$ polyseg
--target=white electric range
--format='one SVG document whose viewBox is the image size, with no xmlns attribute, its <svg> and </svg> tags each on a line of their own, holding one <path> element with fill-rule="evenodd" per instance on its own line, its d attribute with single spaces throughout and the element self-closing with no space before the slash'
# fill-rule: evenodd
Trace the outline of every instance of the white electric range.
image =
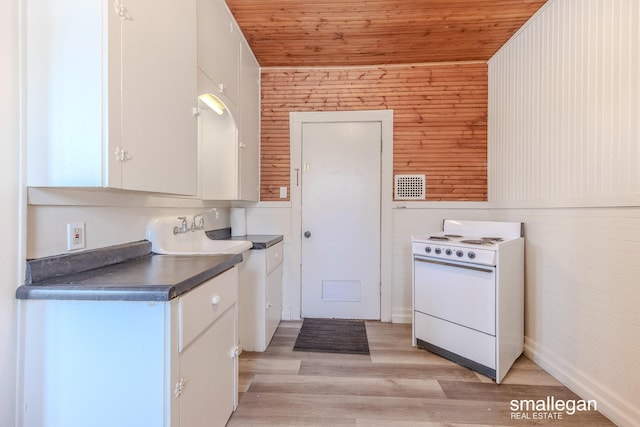
<svg viewBox="0 0 640 427">
<path fill-rule="evenodd" d="M 444 220 L 442 232 L 412 237 L 413 269 L 413 345 L 426 349 L 491 377 L 499 383 L 522 351 L 524 338 L 524 249 L 523 224 L 514 222 L 468 221 Z"/>
</svg>

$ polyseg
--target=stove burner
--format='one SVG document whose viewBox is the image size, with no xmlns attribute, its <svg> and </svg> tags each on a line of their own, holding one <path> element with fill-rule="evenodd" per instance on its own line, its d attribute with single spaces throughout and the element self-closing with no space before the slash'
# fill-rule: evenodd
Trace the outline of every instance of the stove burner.
<svg viewBox="0 0 640 427">
<path fill-rule="evenodd" d="M 485 239 L 477 240 L 471 239 L 469 240 L 462 240 L 461 243 L 477 245 L 493 245 L 494 243 L 494 241 L 490 240 L 483 240 Z"/>
<path fill-rule="evenodd" d="M 502 242 L 504 239 L 500 237 L 482 237 L 481 240 L 489 241 L 494 242 Z"/>
<path fill-rule="evenodd" d="M 453 234 L 445 234 L 445 237 L 456 238 L 460 238 L 464 236 Z"/>
<path fill-rule="evenodd" d="M 432 236 L 427 240 L 442 241 L 448 241 L 449 239 L 448 237 L 442 236 Z"/>
</svg>

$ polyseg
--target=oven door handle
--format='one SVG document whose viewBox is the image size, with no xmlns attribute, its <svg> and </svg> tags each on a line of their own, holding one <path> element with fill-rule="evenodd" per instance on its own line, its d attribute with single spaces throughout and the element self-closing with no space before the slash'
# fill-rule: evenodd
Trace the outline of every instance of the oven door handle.
<svg viewBox="0 0 640 427">
<path fill-rule="evenodd" d="M 490 273 L 492 273 L 495 271 L 492 269 L 458 264 L 442 261 L 431 260 L 418 257 L 414 257 L 415 261 L 440 265 L 453 267 L 467 269 L 475 271 Z"/>
</svg>

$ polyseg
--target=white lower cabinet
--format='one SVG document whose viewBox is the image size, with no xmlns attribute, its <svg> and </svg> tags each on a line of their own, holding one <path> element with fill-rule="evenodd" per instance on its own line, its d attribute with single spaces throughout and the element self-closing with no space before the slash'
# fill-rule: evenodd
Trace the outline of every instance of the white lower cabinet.
<svg viewBox="0 0 640 427">
<path fill-rule="evenodd" d="M 243 351 L 265 351 L 271 340 L 281 320 L 282 305 L 283 243 L 280 242 L 264 250 L 253 250 L 245 252 L 245 261 L 241 264 L 239 292 L 239 311 L 240 345 Z"/>
<path fill-rule="evenodd" d="M 237 404 L 238 381 L 237 312 L 238 267 L 234 267 L 175 299 L 163 302 L 139 301 L 25 300 L 21 300 L 21 351 L 24 357 L 20 380 L 18 427 L 98 427 L 131 426 L 212 427 L 225 425 Z"/>
</svg>

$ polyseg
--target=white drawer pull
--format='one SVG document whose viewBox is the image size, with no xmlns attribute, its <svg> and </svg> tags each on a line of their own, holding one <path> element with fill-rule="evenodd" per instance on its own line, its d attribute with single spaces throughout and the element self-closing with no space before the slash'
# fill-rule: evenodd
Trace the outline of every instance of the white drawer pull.
<svg viewBox="0 0 640 427">
<path fill-rule="evenodd" d="M 214 295 L 211 300 L 211 304 L 214 305 L 216 305 L 220 303 L 221 299 L 222 298 L 218 295 Z"/>
</svg>

